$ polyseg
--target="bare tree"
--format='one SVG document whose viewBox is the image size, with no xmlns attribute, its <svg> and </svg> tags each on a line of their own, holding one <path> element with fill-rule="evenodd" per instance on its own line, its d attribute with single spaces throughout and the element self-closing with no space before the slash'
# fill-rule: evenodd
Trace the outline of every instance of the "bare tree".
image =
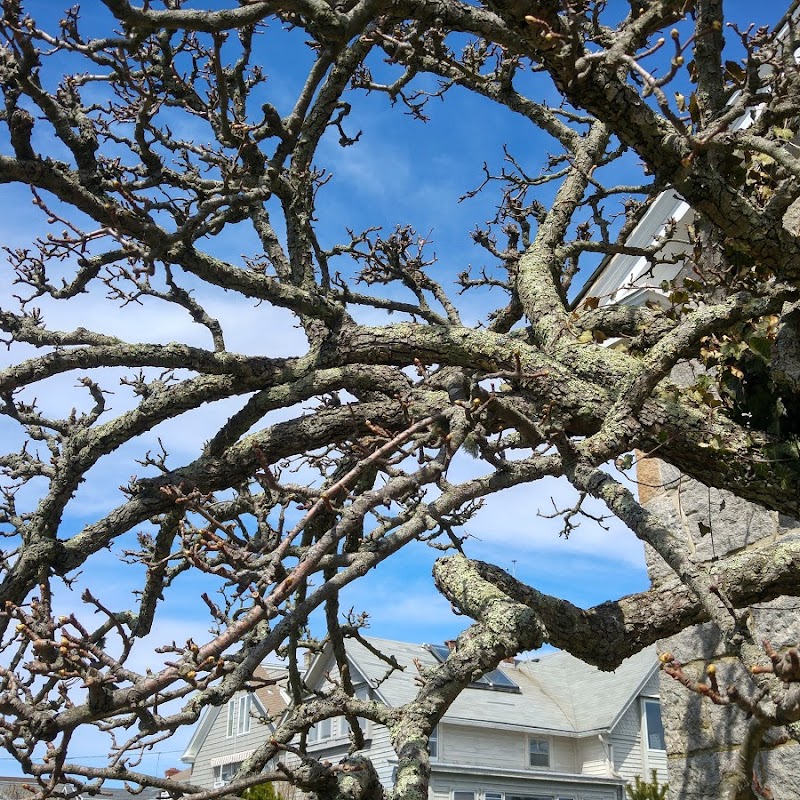
<svg viewBox="0 0 800 800">
<path fill-rule="evenodd" d="M 543 0 L 539 2 L 244 0 L 205 10 L 174 0 L 134 7 L 125 0 L 105 0 L 52 17 L 31 1 L 3 0 L 1 71 L 4 102 L 0 170 L 10 209 L 27 190 L 40 216 L 41 234 L 27 246 L 6 249 L 15 287 L 0 313 L 10 356 L 0 376 L 8 449 L 0 462 L 4 476 L 0 696 L 2 744 L 46 794 L 96 791 L 108 778 L 208 800 L 271 779 L 286 780 L 321 797 L 381 795 L 370 766 L 353 757 L 354 771 L 313 761 L 304 750 L 308 726 L 342 712 L 388 726 L 399 758 L 395 796 L 427 798 L 427 737 L 460 690 L 503 658 L 548 642 L 607 670 L 648 644 L 702 621 L 714 621 L 752 675 L 748 686 L 688 685 L 717 702 L 738 704 L 753 720 L 738 771 L 724 787 L 726 798 L 751 798 L 752 762 L 766 731 L 800 720 L 800 669 L 796 650 L 765 652 L 747 628 L 747 606 L 799 590 L 800 544 L 742 550 L 708 565 L 694 561 L 681 536 L 649 511 L 604 466 L 639 448 L 702 482 L 791 517 L 800 516 L 797 383 L 789 345 L 796 337 L 800 241 L 790 223 L 800 170 L 794 139 L 800 104 L 794 27 L 782 43 L 744 19 L 724 20 L 722 0 L 632 2 L 627 17 L 601 0 Z M 427 241 L 401 219 L 375 220 L 385 227 L 325 234 L 325 142 L 359 147 L 356 99 L 371 92 L 424 123 L 429 105 L 465 89 L 551 137 L 539 172 L 531 175 L 510 151 L 501 175 L 486 167 L 484 193 L 500 187 L 497 211 L 472 233 L 487 266 L 448 285 Z M 566 477 L 582 497 L 597 498 L 669 564 L 673 581 L 584 611 L 522 584 L 495 566 L 467 558 L 460 530 L 484 497 L 550 476 Z M 408 544 L 420 540 L 447 551 L 434 567 L 437 586 L 457 609 L 475 619 L 448 660 L 425 678 L 415 702 L 393 710 L 354 697 L 346 671 L 329 695 L 306 698 L 297 656 L 330 640 L 342 665 L 346 638 L 359 636 L 360 619 L 340 614 L 338 592 Z M 273 653 L 288 659 L 294 706 L 271 740 L 246 761 L 232 786 L 208 791 L 137 770 L 139 756 L 248 683 L 256 666 Z M 574 310 L 566 298 L 580 267 L 620 252 L 691 265 L 660 307 L 624 307 L 589 297 Z M 297 357 L 250 355 L 228 348 L 225 327 L 203 300 L 210 289 L 224 290 L 244 307 L 283 308 L 302 328 L 307 350 Z M 190 571 L 207 575 L 208 640 L 164 643 L 158 668 L 137 668 L 136 655 L 154 629 L 158 604 Z M 169 452 L 135 452 L 138 437 L 210 401 L 240 401 L 187 464 L 173 464 Z M 63 523 L 77 492 L 118 452 L 139 456 L 139 474 L 120 490 L 114 505 L 76 529 Z M 628 236 L 656 196 L 672 187 L 698 215 L 677 254 L 669 233 L 642 249 L 628 245 Z M 51 320 L 85 294 L 115 309 L 139 310 L 139 334 L 130 341 L 80 325 L 62 330 Z M 285 114 L 272 102 L 260 60 L 267 48 L 287 47 L 286 72 L 308 67 Z M 111 547 L 142 581 L 135 608 L 91 587 Z M 204 344 L 148 342 L 147 329 L 159 305 L 191 318 L 204 333 Z M 74 744 L 89 727 L 108 735 L 109 763 L 88 768 L 70 759 Z M 709 367 L 704 384 L 683 392 L 670 380 L 672 369 L 687 358 Z M 483 476 L 458 482 L 450 467 L 462 451 L 482 461 Z M 78 573 L 86 578 L 85 613 L 62 609 Z M 312 639 L 306 623 L 316 609 L 324 609 L 327 637 Z M 483 308 L 479 325 L 466 323 L 463 306 L 474 293 Z M 227 235 L 255 244 L 241 257 L 218 245 Z M 535 99 L 554 85 L 565 102 L 557 109 Z M 65 375 L 82 387 L 83 401 L 58 388 Z M 480 120 L 458 120 L 463 137 Z M 744 55 L 729 60 L 724 38 Z"/>
</svg>

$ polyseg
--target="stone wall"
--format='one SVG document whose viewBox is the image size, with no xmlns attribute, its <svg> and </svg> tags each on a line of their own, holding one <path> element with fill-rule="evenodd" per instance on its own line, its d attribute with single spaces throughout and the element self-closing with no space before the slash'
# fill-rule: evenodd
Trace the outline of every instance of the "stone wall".
<svg viewBox="0 0 800 800">
<path fill-rule="evenodd" d="M 711 489 L 682 475 L 671 466 L 654 459 L 641 459 L 638 469 L 641 502 L 686 537 L 686 547 L 700 561 L 709 561 L 758 541 L 762 545 L 800 535 L 797 523 L 746 502 L 725 491 Z M 719 795 L 719 777 L 732 767 L 746 720 L 738 708 L 716 706 L 662 672 L 660 689 L 668 755 L 668 769 L 671 800 L 712 800 Z M 739 662 L 724 656 L 720 632 L 713 624 L 698 626 L 660 643 L 660 652 L 670 651 L 685 667 L 685 671 L 702 681 L 707 664 L 715 662 L 720 686 L 732 683 L 747 687 L 748 678 Z M 763 797 L 775 800 L 797 800 L 800 796 L 800 745 L 778 732 L 762 750 L 756 762 L 757 781 L 770 792 Z M 751 610 L 757 642 L 766 639 L 777 649 L 800 642 L 800 600 L 781 598 Z M 646 553 L 648 569 L 654 585 L 671 573 L 667 565 L 650 549 Z"/>
</svg>

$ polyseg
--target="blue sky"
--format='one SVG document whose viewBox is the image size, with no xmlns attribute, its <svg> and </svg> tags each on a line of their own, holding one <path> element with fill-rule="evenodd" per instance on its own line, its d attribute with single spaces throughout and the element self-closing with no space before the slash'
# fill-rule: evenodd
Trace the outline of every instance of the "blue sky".
<svg viewBox="0 0 800 800">
<path fill-rule="evenodd" d="M 528 123 L 502 110 L 492 111 L 487 102 L 456 89 L 443 101 L 428 104 L 429 123 L 414 121 L 380 95 L 355 96 L 346 130 L 363 132 L 359 144 L 342 150 L 332 132 L 323 142 L 318 159 L 334 175 L 319 197 L 320 232 L 325 246 L 346 240 L 345 227 L 412 224 L 420 235 L 430 235 L 440 263 L 432 275 L 448 285 L 462 269 L 488 264 L 488 254 L 473 244 L 469 232 L 493 214 L 496 188 L 460 204 L 457 199 L 483 181 L 482 163 L 497 171 L 503 163 L 503 144 L 535 175 L 546 153 L 556 146 Z M 626 528 L 612 519 L 607 531 L 587 520 L 566 539 L 559 536 L 560 521 L 541 518 L 536 513 L 574 504 L 575 497 L 564 481 L 551 480 L 494 496 L 466 527 L 468 555 L 496 563 L 543 592 L 555 594 L 585 606 L 647 587 L 641 545 Z M 372 635 L 411 641 L 441 641 L 458 633 L 468 621 L 454 616 L 433 585 L 429 571 L 439 552 L 419 544 L 410 546 L 342 594 L 342 606 L 370 612 Z M 194 457 L 211 429 L 242 404 L 242 400 L 211 404 L 162 425 L 102 461 L 80 489 L 63 523 L 66 537 L 117 504 L 121 499 L 117 487 L 142 470 L 133 461 L 164 440 L 176 466 Z M 142 308 L 110 306 L 97 291 L 61 305 L 39 302 L 51 327 L 67 329 L 80 325 L 139 341 L 188 341 L 208 346 L 207 336 L 189 319 L 148 300 Z M 198 295 L 225 325 L 229 349 L 275 356 L 302 354 L 306 340 L 286 312 L 242 302 L 222 290 L 204 288 Z M 284 113 L 294 100 L 308 55 L 298 31 L 262 50 L 269 98 Z M 207 587 L 197 575 L 179 580 L 158 620 L 157 641 L 203 636 L 207 618 L 196 614 L 198 593 Z M 61 597 L 64 610 L 79 607 L 80 585 L 85 581 L 99 596 L 103 586 L 121 606 L 138 585 L 139 570 L 118 565 L 122 542 L 90 563 L 74 591 Z M 43 230 L 41 214 L 32 206 L 28 191 L 2 186 L 0 196 L 7 213 L 0 215 L 0 243 L 8 247 L 24 247 Z M 42 408 L 64 415 L 65 405 L 86 406 L 85 393 L 76 392 L 74 375 L 52 379 L 36 391 Z M 256 239 L 241 226 L 211 242 L 210 248 L 234 260 L 257 252 Z M 742 2 L 726 3 L 729 13 L 763 24 L 778 20 L 786 4 L 771 0 L 757 4 Z M 156 772 L 176 763 L 187 737 L 185 732 L 146 760 L 145 767 Z M 131 394 L 119 384 L 120 370 L 102 370 L 102 381 L 116 393 L 108 398 L 117 412 L 131 406 Z M 460 301 L 466 323 L 478 322 L 486 312 L 485 295 L 468 296 Z M 183 117 L 174 135 L 203 138 L 208 134 L 200 122 Z M 464 454 L 453 468 L 461 479 L 483 468 Z M 0 290 L 5 298 L 13 292 L 7 265 L 0 268 Z M 0 437 L 9 442 L 17 437 L 15 426 L 0 418 Z M 16 348 L 10 353 L 0 352 L 0 367 L 20 357 L 26 348 Z M 53 139 L 38 125 L 37 142 L 46 150 Z M 557 95 L 544 83 L 540 99 L 557 104 Z M 100 757 L 99 745 L 87 738 L 85 756 Z M 0 773 L 13 773 L 14 763 L 0 756 Z M 99 1 L 84 2 L 84 12 L 101 10 Z M 151 649 L 146 651 L 139 666 L 154 663 Z M 35 502 L 34 494 L 20 494 L 21 502 Z M 378 322 L 382 318 L 373 312 L 363 319 Z M 610 6 L 628 7 L 622 0 L 611 0 Z"/>
</svg>

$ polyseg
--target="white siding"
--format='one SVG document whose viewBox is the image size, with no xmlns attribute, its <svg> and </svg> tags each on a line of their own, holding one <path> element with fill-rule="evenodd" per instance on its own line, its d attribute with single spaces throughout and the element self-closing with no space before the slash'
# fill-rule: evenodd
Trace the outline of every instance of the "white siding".
<svg viewBox="0 0 800 800">
<path fill-rule="evenodd" d="M 641 727 L 641 706 L 637 699 L 630 706 L 613 731 L 610 738 L 613 747 L 614 765 L 615 770 L 628 781 L 632 781 L 635 775 L 644 776 Z"/>
<path fill-rule="evenodd" d="M 445 722 L 439 725 L 439 762 L 451 764 L 481 765 L 487 768 L 519 769 L 537 770 L 528 764 L 528 736 L 525 732 L 501 730 L 491 728 L 450 725 Z M 536 734 L 537 738 L 549 739 L 550 749 L 550 770 L 575 774 L 577 768 L 575 741 L 568 737 L 549 737 L 543 734 Z"/>
<path fill-rule="evenodd" d="M 643 710 L 641 698 L 637 698 L 628 709 L 612 732 L 610 738 L 613 748 L 615 770 L 628 781 L 632 782 L 637 774 L 646 780 L 650 780 L 650 771 L 656 768 L 658 780 L 663 783 L 667 781 L 666 751 L 651 750 L 646 747 L 643 736 L 643 723 L 642 718 Z M 657 695 L 658 683 L 653 681 L 653 694 Z M 650 693 L 650 683 L 645 690 Z"/>
<path fill-rule="evenodd" d="M 524 733 L 484 728 L 448 725 L 444 723 L 439 725 L 439 761 L 454 764 L 484 765 L 490 767 L 521 769 L 526 766 L 526 756 L 527 740 Z"/>
<path fill-rule="evenodd" d="M 391 744 L 389 731 L 385 726 L 373 725 L 371 739 L 365 752 L 371 759 L 383 786 L 391 789 L 393 782 L 393 773 L 396 762 L 396 754 Z"/>
<path fill-rule="evenodd" d="M 607 757 L 607 749 L 598 736 L 592 736 L 578 740 L 577 745 L 577 757 L 580 768 L 580 773 L 586 775 L 605 776 L 609 776 L 608 762 Z"/>
<path fill-rule="evenodd" d="M 573 774 L 578 772 L 577 744 L 575 739 L 564 737 L 551 737 L 551 766 L 554 771 Z"/>
<path fill-rule="evenodd" d="M 211 765 L 212 759 L 223 757 L 235 753 L 248 751 L 254 749 L 263 743 L 270 734 L 270 728 L 267 724 L 260 721 L 256 715 L 252 716 L 250 722 L 250 729 L 248 733 L 227 737 L 227 705 L 223 705 L 219 710 L 216 718 L 200 748 L 196 756 L 192 772 L 192 782 L 204 788 L 212 788 L 214 781 L 214 769 Z M 252 708 L 256 711 L 256 706 L 254 702 Z"/>
</svg>

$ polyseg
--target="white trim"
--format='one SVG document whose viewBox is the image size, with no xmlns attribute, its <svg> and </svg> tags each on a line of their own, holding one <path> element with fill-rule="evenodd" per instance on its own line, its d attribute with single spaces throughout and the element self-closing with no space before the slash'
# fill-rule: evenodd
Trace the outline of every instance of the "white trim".
<svg viewBox="0 0 800 800">
<path fill-rule="evenodd" d="M 546 728 L 541 728 L 529 725 L 517 724 L 487 720 L 478 720 L 466 717 L 457 717 L 448 715 L 441 720 L 444 724 L 451 725 L 485 728 L 489 729 L 518 732 L 545 737 L 555 735 L 560 737 L 577 739 L 610 731 L 608 727 L 602 727 L 585 730 L 573 730 Z M 632 702 L 636 699 L 634 695 L 628 702 Z M 522 699 L 527 699 L 523 694 Z"/>
<path fill-rule="evenodd" d="M 431 732 L 428 742 L 428 746 L 429 758 L 431 762 L 439 760 L 441 751 L 440 743 L 441 737 L 441 732 L 440 727 L 438 724 Z M 435 753 L 431 747 L 431 742 L 433 742 L 435 746 Z"/>
<path fill-rule="evenodd" d="M 649 266 L 647 260 L 640 256 L 624 254 L 617 254 L 610 259 L 601 274 L 596 276 L 595 280 L 582 290 L 582 296 L 600 296 L 602 305 L 608 302 L 620 302 L 623 287 L 628 287 L 639 278 Z M 625 242 L 628 247 L 649 247 L 655 239 L 665 231 L 667 220 L 674 219 L 679 223 L 690 210 L 689 205 L 671 189 L 658 195 Z"/>
<path fill-rule="evenodd" d="M 236 726 L 238 704 L 235 696 L 228 700 L 226 707 L 226 738 L 232 738 L 237 735 Z"/>
<path fill-rule="evenodd" d="M 180 760 L 185 763 L 194 764 L 198 753 L 201 748 L 220 712 L 220 705 L 206 708 L 197 727 L 194 732 Z"/>
<path fill-rule="evenodd" d="M 477 779 L 484 780 L 488 777 L 520 779 L 524 781 L 530 781 L 536 777 L 549 782 L 557 782 L 571 784 L 584 787 L 601 786 L 603 790 L 610 787 L 621 787 L 625 784 L 624 778 L 600 775 L 590 775 L 550 771 L 537 776 L 533 776 L 530 769 L 513 769 L 497 767 L 488 767 L 484 765 L 454 764 L 447 764 L 435 761 L 431 766 L 431 778 L 441 780 L 443 786 L 451 786 L 464 775 L 475 775 Z M 396 764 L 396 758 L 389 761 Z"/>
<path fill-rule="evenodd" d="M 321 653 L 315 655 L 304 674 L 304 682 L 309 686 L 320 689 L 324 683 L 324 676 L 335 664 L 331 643 L 327 642 Z M 365 684 L 375 696 L 375 700 L 388 707 L 391 706 L 381 692 L 379 686 L 374 684 L 366 675 L 348 652 L 347 661 L 353 684 Z"/>
<path fill-rule="evenodd" d="M 545 770 L 550 771 L 552 768 L 552 738 L 548 736 L 527 735 L 526 760 L 525 768 L 536 770 Z M 536 755 L 547 755 L 547 765 L 532 764 L 531 761 L 532 752 L 531 747 L 534 742 L 546 745 L 546 753 L 537 752 Z"/>
<path fill-rule="evenodd" d="M 666 753 L 666 744 L 663 748 L 653 747 L 650 746 L 649 727 L 647 719 L 647 709 L 648 705 L 654 705 L 658 707 L 660 717 L 661 706 L 660 699 L 646 696 L 642 696 L 640 700 L 642 732 L 642 736 L 644 748 L 647 752 L 662 753 Z M 664 736 L 663 718 L 661 721 L 661 737 L 663 742 Z"/>
<path fill-rule="evenodd" d="M 652 676 L 660 670 L 660 662 L 655 661 L 648 670 L 645 676 L 631 695 L 628 701 L 623 706 L 619 712 L 606 729 L 609 734 L 613 734 L 614 729 L 620 722 L 629 709 L 643 694 L 646 686 Z"/>
<path fill-rule="evenodd" d="M 242 735 L 250 732 L 251 724 L 252 694 L 248 693 L 238 697 L 238 710 L 236 722 L 236 735 Z"/>
</svg>

